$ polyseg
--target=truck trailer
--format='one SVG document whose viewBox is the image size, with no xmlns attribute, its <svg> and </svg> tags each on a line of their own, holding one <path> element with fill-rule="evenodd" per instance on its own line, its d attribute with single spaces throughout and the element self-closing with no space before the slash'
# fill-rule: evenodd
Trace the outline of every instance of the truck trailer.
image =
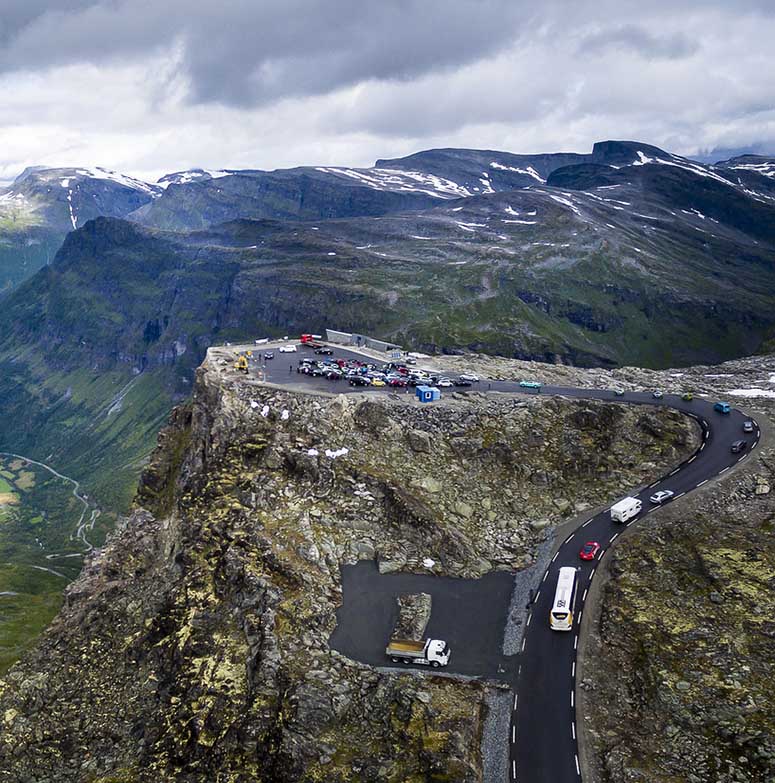
<svg viewBox="0 0 775 783">
<path fill-rule="evenodd" d="M 418 641 L 403 639 L 392 639 L 386 649 L 386 655 L 395 663 L 400 663 L 426 665 L 436 668 L 447 666 L 451 651 L 444 640 L 427 639 Z"/>
<path fill-rule="evenodd" d="M 636 516 L 642 509 L 642 500 L 632 497 L 626 497 L 611 507 L 611 519 L 616 522 L 624 523 Z"/>
</svg>

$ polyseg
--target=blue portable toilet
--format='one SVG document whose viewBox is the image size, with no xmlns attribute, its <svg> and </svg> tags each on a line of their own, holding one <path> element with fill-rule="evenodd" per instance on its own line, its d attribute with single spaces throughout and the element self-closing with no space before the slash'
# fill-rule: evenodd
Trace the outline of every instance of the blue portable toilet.
<svg viewBox="0 0 775 783">
<path fill-rule="evenodd" d="M 438 388 L 424 385 L 418 385 L 416 388 L 416 395 L 420 402 L 426 403 L 439 400 L 441 397 L 441 393 Z"/>
</svg>

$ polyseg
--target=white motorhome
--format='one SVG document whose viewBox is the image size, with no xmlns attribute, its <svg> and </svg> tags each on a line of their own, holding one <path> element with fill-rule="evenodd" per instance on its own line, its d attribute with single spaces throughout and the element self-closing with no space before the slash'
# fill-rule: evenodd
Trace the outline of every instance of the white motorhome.
<svg viewBox="0 0 775 783">
<path fill-rule="evenodd" d="M 642 509 L 642 500 L 632 497 L 626 497 L 611 507 L 611 520 L 617 522 L 624 523 L 636 516 Z"/>
</svg>

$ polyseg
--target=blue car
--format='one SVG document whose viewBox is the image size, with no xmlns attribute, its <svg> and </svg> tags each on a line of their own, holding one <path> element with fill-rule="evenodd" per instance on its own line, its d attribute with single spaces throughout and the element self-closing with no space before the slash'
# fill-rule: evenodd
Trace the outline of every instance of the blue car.
<svg viewBox="0 0 775 783">
<path fill-rule="evenodd" d="M 731 410 L 730 404 L 726 402 L 716 402 L 714 405 L 714 410 L 720 413 L 725 414 L 729 414 Z"/>
<path fill-rule="evenodd" d="M 524 381 L 520 381 L 519 386 L 525 388 L 536 389 L 540 390 L 542 388 L 542 384 L 540 382 L 534 381 L 522 380 Z"/>
</svg>

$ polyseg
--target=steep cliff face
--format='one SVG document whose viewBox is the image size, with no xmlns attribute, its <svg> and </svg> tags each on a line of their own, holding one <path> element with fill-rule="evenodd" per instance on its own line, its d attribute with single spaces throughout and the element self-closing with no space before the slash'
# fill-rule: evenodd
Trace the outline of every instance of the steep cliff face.
<svg viewBox="0 0 775 783">
<path fill-rule="evenodd" d="M 375 669 L 342 656 L 328 645 L 342 598 L 341 565 L 372 557 L 392 568 L 474 577 L 497 567 L 518 568 L 531 562 L 545 528 L 575 510 L 569 497 L 595 503 L 667 467 L 695 446 L 694 426 L 669 413 L 557 400 L 497 400 L 472 394 L 429 409 L 400 394 L 377 401 L 353 395 L 315 397 L 270 389 L 242 379 L 214 351 L 199 373 L 192 404 L 175 411 L 140 485 L 136 509 L 66 592 L 65 607 L 33 651 L 5 676 L 0 695 L 0 768 L 10 781 L 144 781 L 481 781 L 480 741 L 489 686 L 481 682 Z"/>
</svg>

